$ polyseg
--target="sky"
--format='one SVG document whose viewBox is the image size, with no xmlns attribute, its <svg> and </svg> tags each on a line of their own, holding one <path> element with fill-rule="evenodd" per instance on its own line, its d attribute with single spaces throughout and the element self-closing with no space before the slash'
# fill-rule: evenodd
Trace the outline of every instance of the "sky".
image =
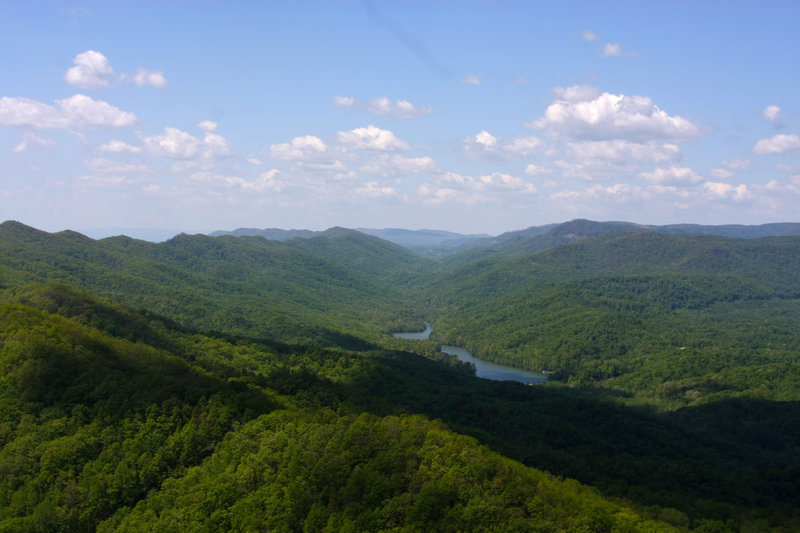
<svg viewBox="0 0 800 533">
<path fill-rule="evenodd" d="M 0 220 L 13 219 L 49 232 L 72 229 L 96 236 L 125 232 L 133 236 L 178 231 L 193 233 L 240 228 L 324 229 L 332 226 L 422 229 L 494 234 L 578 218 L 644 223 L 755 224 L 800 220 L 800 1 L 751 1 L 587 2 L 565 1 L 460 1 L 194 2 L 29 2 L 0 0 L 0 189 Z"/>
</svg>

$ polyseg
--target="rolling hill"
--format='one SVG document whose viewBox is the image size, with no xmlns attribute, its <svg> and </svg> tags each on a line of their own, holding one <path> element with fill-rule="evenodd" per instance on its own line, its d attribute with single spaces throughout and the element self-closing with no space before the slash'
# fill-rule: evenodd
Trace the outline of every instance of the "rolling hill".
<svg viewBox="0 0 800 533">
<path fill-rule="evenodd" d="M 0 359 L 3 371 L 0 465 L 0 529 L 141 530 L 185 524 L 201 529 L 287 528 L 487 530 L 504 524 L 512 530 L 660 531 L 792 531 L 800 525 L 797 449 L 800 445 L 800 281 L 797 277 L 800 238 L 790 236 L 739 238 L 635 229 L 636 225 L 577 222 L 433 260 L 376 237 L 341 228 L 280 242 L 257 237 L 182 235 L 158 244 L 122 237 L 94 240 L 74 232 L 46 233 L 13 221 L 0 224 Z M 552 371 L 550 383 L 537 387 L 476 379 L 471 368 L 437 352 L 439 341 L 463 345 L 480 356 L 526 368 Z M 425 318 L 435 326 L 433 341 L 402 341 L 387 333 L 416 326 Z"/>
</svg>

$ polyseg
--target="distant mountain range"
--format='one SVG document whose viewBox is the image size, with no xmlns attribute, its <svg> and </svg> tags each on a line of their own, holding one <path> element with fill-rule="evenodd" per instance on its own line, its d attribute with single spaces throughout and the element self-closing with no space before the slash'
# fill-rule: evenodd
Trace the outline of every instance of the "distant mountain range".
<svg viewBox="0 0 800 533">
<path fill-rule="evenodd" d="M 517 252 L 521 247 L 528 253 L 578 239 L 616 233 L 652 232 L 656 233 L 710 235 L 734 238 L 753 238 L 775 236 L 800 236 L 800 223 L 773 223 L 758 225 L 707 225 L 691 224 L 647 225 L 617 221 L 601 222 L 582 219 L 576 219 L 565 223 L 535 226 L 494 236 L 486 234 L 462 234 L 448 231 L 424 229 L 414 230 L 395 228 L 377 229 L 357 228 L 356 231 L 382 239 L 429 256 L 442 256 L 473 248 L 507 248 L 512 245 Z M 306 239 L 322 236 L 331 236 L 330 231 L 343 228 L 333 228 L 323 231 L 302 230 L 241 228 L 231 231 L 215 231 L 208 235 L 215 237 L 224 235 L 243 236 L 259 236 L 269 240 L 282 242 L 297 238 Z"/>
</svg>

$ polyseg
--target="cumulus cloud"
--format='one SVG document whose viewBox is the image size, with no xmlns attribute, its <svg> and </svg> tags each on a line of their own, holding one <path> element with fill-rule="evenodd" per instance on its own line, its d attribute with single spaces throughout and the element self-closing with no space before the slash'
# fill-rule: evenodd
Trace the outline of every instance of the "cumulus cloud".
<svg viewBox="0 0 800 533">
<path fill-rule="evenodd" d="M 91 89 L 105 88 L 110 86 L 111 81 L 115 78 L 124 82 L 132 82 L 138 86 L 152 86 L 158 88 L 163 88 L 168 84 L 164 75 L 161 71 L 153 71 L 141 67 L 133 74 L 122 74 L 116 76 L 106 56 L 96 50 L 88 50 L 75 56 L 73 60 L 74 66 L 68 69 L 64 76 L 64 80 L 68 83 L 82 88 Z"/>
<path fill-rule="evenodd" d="M 641 178 L 648 182 L 663 185 L 693 185 L 701 182 L 703 178 L 687 167 L 679 167 L 674 165 L 668 168 L 657 168 L 650 172 L 644 172 L 640 174 Z"/>
<path fill-rule="evenodd" d="M 95 50 L 88 50 L 75 56 L 72 61 L 76 66 L 70 67 L 64 75 L 64 81 L 83 89 L 102 89 L 111 85 L 111 81 L 116 80 L 135 84 L 140 87 L 149 86 L 161 89 L 167 86 L 167 80 L 163 72 L 139 67 L 134 74 L 123 74 L 115 75 L 107 57 Z"/>
<path fill-rule="evenodd" d="M 398 100 L 393 103 L 388 97 L 380 97 L 374 98 L 367 103 L 357 102 L 353 98 L 338 96 L 334 98 L 334 106 L 342 108 L 354 108 L 363 110 L 375 115 L 382 116 L 389 116 L 407 119 L 416 118 L 433 113 L 433 107 L 417 106 L 406 100 Z"/>
<path fill-rule="evenodd" d="M 158 88 L 164 88 L 167 84 L 166 78 L 161 71 L 152 71 L 139 67 L 133 77 L 134 83 L 138 86 L 150 86 Z"/>
<path fill-rule="evenodd" d="M 767 139 L 761 139 L 753 147 L 754 152 L 761 155 L 772 154 L 778 154 L 793 151 L 800 150 L 800 136 L 793 134 L 779 134 Z"/>
<path fill-rule="evenodd" d="M 223 187 L 230 189 L 237 189 L 250 192 L 262 192 L 266 191 L 279 192 L 285 188 L 286 183 L 279 178 L 279 172 L 276 168 L 267 172 L 262 173 L 255 180 L 247 180 L 243 178 L 235 176 L 227 176 L 209 171 L 203 171 L 192 173 L 191 178 L 193 181 L 207 185 Z"/>
<path fill-rule="evenodd" d="M 547 175 L 551 173 L 551 170 L 545 167 L 539 165 L 533 164 L 528 164 L 525 170 L 525 174 L 530 176 Z"/>
<path fill-rule="evenodd" d="M 736 174 L 730 170 L 722 168 L 715 168 L 711 170 L 711 174 L 714 178 L 719 179 L 729 179 Z"/>
<path fill-rule="evenodd" d="M 357 128 L 347 132 L 343 131 L 338 132 L 338 139 L 341 144 L 348 148 L 372 151 L 402 151 L 409 150 L 410 146 L 406 142 L 399 139 L 390 131 L 379 128 L 373 125 L 366 126 L 368 127 Z"/>
<path fill-rule="evenodd" d="M 398 118 L 417 118 L 433 113 L 433 107 L 418 106 L 413 104 L 407 100 L 398 100 L 394 103 L 383 95 L 373 99 L 366 103 L 358 102 L 352 98 L 344 96 L 338 96 L 333 99 L 333 105 L 337 107 L 348 108 L 361 109 L 374 115 L 395 117 Z"/>
<path fill-rule="evenodd" d="M 461 79 L 462 83 L 473 85 L 480 85 L 484 82 L 480 76 L 472 74 L 468 74 Z"/>
<path fill-rule="evenodd" d="M 271 145 L 270 150 L 271 156 L 276 159 L 287 160 L 305 160 L 318 158 L 328 153 L 329 149 L 325 142 L 315 136 L 308 135 L 294 138 L 287 143 L 280 143 Z"/>
<path fill-rule="evenodd" d="M 92 126 L 121 127 L 133 125 L 137 121 L 134 113 L 122 111 L 116 107 L 106 102 L 94 100 L 86 95 L 77 94 L 71 97 L 57 102 L 64 114 L 68 119 L 70 123 L 77 124 L 83 123 Z"/>
<path fill-rule="evenodd" d="M 463 175 L 452 172 L 447 172 L 438 176 L 433 184 L 425 183 L 418 188 L 418 193 L 426 203 L 437 204 L 449 199 L 468 204 L 502 201 L 505 193 L 515 193 L 534 194 L 538 192 L 537 188 L 532 184 L 520 178 L 505 173 L 497 172 L 477 177 Z"/>
<path fill-rule="evenodd" d="M 398 100 L 393 104 L 388 98 L 382 97 L 371 100 L 366 109 L 371 113 L 378 115 L 388 115 L 403 118 L 415 118 L 429 114 L 433 112 L 433 108 L 429 107 L 416 106 L 410 102 L 405 100 Z"/>
<path fill-rule="evenodd" d="M 100 151 L 116 153 L 140 153 L 144 150 L 140 147 L 131 145 L 119 140 L 112 140 L 107 143 L 102 144 L 98 148 Z"/>
<path fill-rule="evenodd" d="M 658 163 L 676 160 L 680 157 L 680 148 L 675 144 L 654 142 L 638 143 L 620 139 L 604 141 L 594 141 L 572 142 L 566 144 L 566 151 L 572 157 L 583 160 L 588 159 L 595 159 L 621 162 L 626 161 L 649 161 Z"/>
<path fill-rule="evenodd" d="M 539 151 L 542 147 L 542 140 L 534 136 L 520 136 L 510 139 L 499 139 L 487 131 L 483 130 L 478 133 L 465 139 L 463 142 L 465 150 L 471 155 L 475 157 L 484 157 L 506 159 L 528 156 Z"/>
<path fill-rule="evenodd" d="M 107 102 L 96 100 L 81 94 L 77 94 L 69 98 L 55 101 L 56 106 L 52 106 L 27 98 L 0 97 L 0 124 L 19 127 L 32 127 L 42 129 L 62 129 L 85 126 L 112 127 L 122 127 L 136 124 L 136 116 L 131 112 L 123 111 Z"/>
<path fill-rule="evenodd" d="M 777 126 L 781 125 L 780 116 L 782 110 L 779 106 L 775 105 L 769 105 L 763 110 L 762 115 L 765 119 L 771 122 Z"/>
<path fill-rule="evenodd" d="M 420 157 L 406 157 L 398 155 L 379 154 L 378 156 L 368 161 L 359 168 L 360 173 L 376 176 L 387 177 L 402 174 L 410 174 L 431 173 L 438 172 L 439 168 L 434 159 L 428 156 Z"/>
<path fill-rule="evenodd" d="M 77 55 L 73 60 L 74 66 L 68 69 L 63 79 L 68 83 L 83 88 L 101 88 L 108 87 L 110 82 L 109 79 L 113 74 L 113 70 L 110 65 L 108 60 L 102 53 L 92 50 L 88 50 Z"/>
<path fill-rule="evenodd" d="M 624 139 L 635 142 L 662 141 L 679 141 L 694 138 L 701 134 L 701 128 L 688 119 L 675 115 L 670 115 L 653 103 L 651 99 L 643 96 L 630 96 L 622 94 L 601 93 L 593 87 L 576 86 L 565 89 L 559 87 L 555 91 L 556 99 L 546 110 L 544 116 L 531 122 L 525 126 L 544 130 L 554 137 L 570 140 L 599 140 Z"/>
<path fill-rule="evenodd" d="M 737 201 L 748 199 L 751 195 L 751 194 L 747 186 L 743 184 L 736 186 L 727 183 L 715 182 L 705 182 L 703 186 L 704 191 L 714 198 L 721 199 L 731 199 Z"/>
<path fill-rule="evenodd" d="M 582 39 L 586 41 L 595 41 L 598 39 L 597 35 L 593 32 L 588 30 L 584 30 L 581 35 Z"/>
<path fill-rule="evenodd" d="M 393 196 L 398 195 L 394 188 L 387 186 L 378 184 L 378 181 L 370 181 L 354 189 L 355 193 L 360 196 L 372 197 L 370 198 Z"/>
<path fill-rule="evenodd" d="M 166 127 L 163 134 L 159 135 L 147 136 L 142 139 L 145 150 L 152 155 L 176 159 L 211 158 L 228 156 L 232 154 L 232 150 L 226 139 L 220 135 L 209 132 L 201 139 L 176 128 Z"/>
</svg>

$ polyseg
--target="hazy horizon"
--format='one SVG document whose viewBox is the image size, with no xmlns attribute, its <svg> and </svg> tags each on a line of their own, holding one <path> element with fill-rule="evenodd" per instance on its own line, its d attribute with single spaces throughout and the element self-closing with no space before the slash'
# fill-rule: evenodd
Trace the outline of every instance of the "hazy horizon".
<svg viewBox="0 0 800 533">
<path fill-rule="evenodd" d="M 0 220 L 14 219 L 46 231 L 119 228 L 199 233 L 240 228 L 423 228 L 490 235 L 579 218 L 643 223 L 748 224 L 795 221 L 800 194 L 800 73 L 796 68 L 800 6 L 797 2 L 674 3 L 406 3 L 341 1 L 321 3 L 110 3 L 91 1 L 78 4 L 8 2 L 0 4 L 0 43 L 13 52 L 0 57 L 4 77 L 0 98 Z"/>
</svg>

